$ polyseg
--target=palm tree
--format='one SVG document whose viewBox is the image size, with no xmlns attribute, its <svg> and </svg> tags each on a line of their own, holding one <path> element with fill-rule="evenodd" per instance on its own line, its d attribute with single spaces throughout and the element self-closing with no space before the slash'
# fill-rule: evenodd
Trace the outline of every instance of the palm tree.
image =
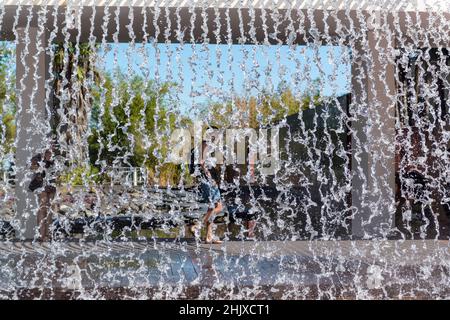
<svg viewBox="0 0 450 320">
<path fill-rule="evenodd" d="M 0 163 L 15 153 L 15 149 L 14 144 L 16 128 L 15 118 L 16 110 L 16 99 L 14 87 L 15 85 L 15 73 L 11 71 L 12 60 L 14 59 L 15 55 L 14 49 L 10 46 L 4 43 L 0 44 Z"/>
<path fill-rule="evenodd" d="M 86 136 L 88 128 L 88 112 L 92 105 L 93 101 L 90 91 L 93 85 L 100 83 L 100 73 L 95 69 L 96 47 L 88 43 L 77 44 L 73 43 L 64 44 L 55 44 L 54 50 L 53 69 L 54 78 L 53 85 L 53 94 L 52 127 L 53 134 L 57 137 L 60 153 L 73 163 L 83 163 L 87 155 L 87 149 Z"/>
</svg>

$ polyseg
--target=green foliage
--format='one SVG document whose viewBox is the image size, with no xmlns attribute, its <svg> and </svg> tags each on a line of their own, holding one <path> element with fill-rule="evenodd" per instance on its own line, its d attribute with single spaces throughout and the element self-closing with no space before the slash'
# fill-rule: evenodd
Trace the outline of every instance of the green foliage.
<svg viewBox="0 0 450 320">
<path fill-rule="evenodd" d="M 2 135 L 4 134 L 5 136 L 4 141 L 6 148 L 7 151 L 11 151 L 14 141 L 16 133 L 15 116 L 11 113 L 7 113 L 3 115 L 2 120 L 3 129 L 1 133 L 0 134 L 0 139 L 2 139 Z"/>
<path fill-rule="evenodd" d="M 183 169 L 178 165 L 162 163 L 168 153 L 167 146 L 170 135 L 177 126 L 187 126 L 192 123 L 192 119 L 182 117 L 178 114 L 170 110 L 170 92 L 175 84 L 165 83 L 159 86 L 153 81 L 145 82 L 139 75 L 129 79 L 117 69 L 112 75 L 104 75 L 102 85 L 92 91 L 94 100 L 91 116 L 91 134 L 88 139 L 91 164 L 100 167 L 112 166 L 121 167 L 147 167 L 149 174 L 149 180 L 154 181 L 161 185 L 175 185 L 182 179 L 186 183 L 192 180 L 189 174 L 182 175 Z M 203 112 L 208 118 L 208 124 L 217 127 L 222 127 L 250 126 L 255 128 L 269 125 L 285 117 L 303 110 L 316 106 L 320 103 L 320 97 L 318 91 L 313 94 L 303 96 L 302 100 L 297 99 L 288 88 L 273 94 L 265 93 L 257 97 L 252 97 L 247 100 L 240 98 L 222 104 L 218 103 L 210 104 Z M 238 121 L 234 120 L 234 115 L 238 115 Z"/>
<path fill-rule="evenodd" d="M 158 86 L 155 82 L 151 81 L 146 82 L 138 76 L 128 79 L 117 69 L 113 75 L 103 75 L 104 82 L 93 91 L 94 101 L 91 114 L 91 134 L 88 139 L 90 160 L 92 165 L 98 166 L 141 167 L 146 167 L 151 174 L 159 173 L 155 178 L 159 179 L 161 184 L 176 183 L 180 178 L 181 169 L 177 166 L 162 163 L 168 152 L 167 147 L 170 135 L 177 126 L 177 123 L 189 121 L 169 110 L 170 98 L 170 91 L 175 84 L 169 83 L 164 83 Z"/>
<path fill-rule="evenodd" d="M 55 110 L 61 108 L 67 115 L 71 108 L 76 108 L 75 116 L 71 118 L 71 126 L 77 129 L 74 137 L 58 126 L 60 119 L 53 119 L 52 123 L 55 134 L 65 138 L 68 143 L 79 143 L 81 137 L 88 133 L 88 147 L 90 166 L 86 167 L 82 158 L 71 164 L 74 169 L 60 177 L 61 181 L 81 185 L 87 178 L 97 182 L 101 181 L 98 169 L 110 166 L 118 166 L 147 167 L 151 179 L 157 180 L 160 185 L 176 185 L 182 178 L 186 183 L 192 179 L 179 165 L 163 163 L 168 151 L 168 143 L 170 135 L 174 129 L 191 125 L 193 120 L 182 116 L 171 109 L 171 92 L 176 84 L 170 83 L 157 84 L 153 81 L 145 81 L 142 77 L 136 76 L 129 78 L 117 69 L 111 74 L 102 74 L 95 68 L 96 48 L 88 44 L 74 44 L 70 43 L 65 45 L 55 43 L 53 67 L 55 81 L 53 85 L 55 93 L 53 103 Z M 243 97 L 219 103 L 211 103 L 203 110 L 209 125 L 225 128 L 234 127 L 256 127 L 269 126 L 287 116 L 319 105 L 321 101 L 316 80 L 309 91 L 304 94 L 302 98 L 297 98 L 287 86 L 280 86 L 276 92 L 264 92 L 255 97 Z M 15 79 L 6 80 L 14 53 L 6 44 L 0 44 L 0 106 L 1 118 L 0 139 L 2 143 L 2 154 L 12 152 L 16 129 L 15 122 L 16 100 L 14 87 Z"/>
<path fill-rule="evenodd" d="M 210 125 L 221 128 L 240 127 L 249 127 L 253 128 L 264 127 L 277 122 L 286 117 L 305 110 L 316 107 L 321 104 L 321 97 L 318 88 L 318 82 L 317 80 L 312 83 L 312 89 L 308 90 L 300 99 L 296 98 L 290 89 L 282 87 L 276 92 L 262 92 L 259 96 L 246 98 L 240 97 L 234 99 L 223 103 L 211 103 L 203 110 L 202 114 L 208 121 Z"/>
<path fill-rule="evenodd" d="M 99 169 L 91 165 L 85 166 L 80 166 L 73 168 L 69 171 L 60 175 L 59 180 L 63 183 L 68 183 L 72 185 L 81 185 L 92 182 L 98 183 L 103 180 L 99 175 Z"/>
<path fill-rule="evenodd" d="M 16 132 L 15 115 L 16 107 L 15 84 L 15 76 L 14 72 L 10 72 L 13 64 L 13 60 L 15 56 L 14 50 L 5 43 L 1 43 L 0 46 L 0 120 L 1 118 L 0 127 L 0 137 L 2 154 L 14 152 L 13 147 Z M 11 79 L 7 79 L 9 75 Z"/>
</svg>

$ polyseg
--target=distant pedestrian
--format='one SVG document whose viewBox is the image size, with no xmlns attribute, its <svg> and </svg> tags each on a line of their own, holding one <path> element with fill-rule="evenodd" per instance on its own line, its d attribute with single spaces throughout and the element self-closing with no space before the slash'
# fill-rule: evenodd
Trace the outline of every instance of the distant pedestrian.
<svg viewBox="0 0 450 320">
<path fill-rule="evenodd" d="M 31 169 L 34 173 L 33 177 L 29 185 L 29 190 L 33 192 L 38 191 L 39 205 L 37 216 L 37 222 L 41 241 L 51 241 L 50 228 L 52 222 L 51 203 L 55 196 L 56 192 L 54 173 L 54 162 L 52 159 L 52 149 L 47 149 L 44 153 L 44 155 L 38 154 L 32 157 L 31 162 Z"/>
<path fill-rule="evenodd" d="M 202 158 L 199 164 L 195 165 L 193 158 L 194 150 L 191 151 L 191 166 L 195 169 L 191 170 L 198 177 L 200 184 L 200 190 L 204 202 L 208 203 L 208 210 L 203 218 L 203 222 L 206 227 L 206 243 L 220 244 L 223 242 L 213 236 L 214 218 L 224 209 L 219 188 L 219 171 L 214 165 Z M 207 155 L 207 142 L 202 140 L 202 153 Z M 190 230 L 195 234 L 196 229 L 200 226 L 196 225 L 193 225 Z"/>
</svg>

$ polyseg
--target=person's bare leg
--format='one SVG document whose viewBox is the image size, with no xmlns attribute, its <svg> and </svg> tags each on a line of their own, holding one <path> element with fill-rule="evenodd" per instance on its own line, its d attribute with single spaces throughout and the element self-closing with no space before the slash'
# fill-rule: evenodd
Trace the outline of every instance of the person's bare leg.
<svg viewBox="0 0 450 320">
<path fill-rule="evenodd" d="M 208 209 L 208 210 L 203 220 L 205 224 L 209 221 L 212 215 L 215 215 L 221 212 L 223 208 L 222 204 L 223 203 L 219 202 L 215 205 L 215 208 L 213 209 Z"/>
<path fill-rule="evenodd" d="M 42 241 L 50 241 L 50 217 L 51 216 L 50 209 L 50 195 L 48 192 L 46 195 L 45 208 L 44 215 L 45 213 L 43 226 L 44 232 L 44 240 Z"/>
<path fill-rule="evenodd" d="M 55 192 L 47 192 L 46 206 L 45 229 L 46 237 L 46 241 L 50 241 L 52 240 L 51 233 L 50 229 L 52 224 L 53 210 L 52 211 L 53 204 L 53 200 L 55 196 Z"/>
<path fill-rule="evenodd" d="M 213 239 L 213 223 L 208 221 L 207 223 L 206 221 L 206 230 L 207 228 L 206 237 L 206 241 L 207 243 L 211 243 Z"/>
<path fill-rule="evenodd" d="M 256 220 L 250 220 L 247 222 L 248 236 L 249 238 L 253 238 L 255 237 L 254 232 L 256 225 Z"/>
<path fill-rule="evenodd" d="M 223 208 L 222 202 L 218 202 L 215 207 L 214 209 L 214 213 L 217 214 L 221 212 Z"/>
<path fill-rule="evenodd" d="M 206 242 L 211 242 L 213 238 L 213 224 L 212 220 L 214 216 L 222 211 L 223 207 L 221 202 L 219 202 L 215 205 L 215 209 L 209 209 L 206 215 L 205 214 L 204 222 L 206 226 L 207 230 L 206 238 Z"/>
<path fill-rule="evenodd" d="M 204 224 L 206 224 L 210 219 L 214 211 L 215 210 L 211 208 L 209 209 L 208 209 L 206 214 L 205 215 L 203 219 Z"/>
<path fill-rule="evenodd" d="M 49 215 L 50 217 L 49 210 L 49 206 L 46 207 L 46 211 L 45 213 L 46 215 L 44 219 L 44 240 L 42 241 L 46 241 L 46 242 L 51 240 L 50 237 L 50 222 Z"/>
<path fill-rule="evenodd" d="M 204 217 L 203 222 L 205 224 L 206 228 L 206 242 L 211 242 L 212 240 L 212 222 L 211 224 L 212 217 L 216 210 L 210 208 Z"/>
<path fill-rule="evenodd" d="M 205 224 L 206 228 L 206 242 L 210 242 L 212 238 L 212 223 L 210 222 L 212 214 L 214 213 L 214 209 L 208 209 L 208 210 L 205 216 L 204 215 L 203 223 Z"/>
<path fill-rule="evenodd" d="M 46 222 L 47 210 L 47 193 L 42 191 L 39 195 L 39 209 L 37 215 L 37 221 L 39 230 L 40 238 L 41 241 L 47 241 L 46 232 L 46 226 L 47 220 Z"/>
<path fill-rule="evenodd" d="M 206 241 L 208 242 L 212 241 L 212 233 L 213 225 L 210 221 L 212 218 L 212 216 L 217 214 L 221 212 L 223 208 L 222 203 L 220 202 L 216 204 L 214 209 L 209 208 L 206 213 L 203 219 L 203 223 L 206 227 L 207 232 L 206 235 Z M 195 226 L 191 226 L 191 231 L 194 235 L 195 237 L 195 232 L 198 227 L 197 225 L 193 225 Z"/>
</svg>

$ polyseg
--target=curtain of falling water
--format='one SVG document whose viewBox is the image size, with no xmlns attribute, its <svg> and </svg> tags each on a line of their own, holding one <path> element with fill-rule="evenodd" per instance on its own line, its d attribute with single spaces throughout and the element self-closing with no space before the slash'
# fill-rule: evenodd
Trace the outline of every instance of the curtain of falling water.
<svg viewBox="0 0 450 320">
<path fill-rule="evenodd" d="M 448 297 L 449 181 L 449 116 L 450 66 L 449 5 L 442 1 L 431 7 L 420 7 L 408 0 L 356 5 L 346 1 L 324 1 L 323 7 L 307 0 L 300 3 L 193 1 L 183 8 L 160 1 L 119 7 L 113 2 L 100 6 L 90 2 L 68 1 L 65 6 L 49 0 L 46 5 L 12 4 L 6 0 L 1 4 L 0 27 L 3 45 L 0 54 L 1 157 L 2 161 L 0 235 L 2 239 L 0 297 L 22 298 L 28 288 L 34 295 L 55 298 L 68 291 L 75 298 L 104 298 L 107 291 L 126 288 L 124 297 L 176 298 L 247 297 L 305 298 Z M 208 142 L 225 160 L 217 165 L 223 212 L 217 216 L 214 233 L 225 241 L 223 245 L 204 245 L 205 230 L 196 238 L 189 227 L 202 221 L 208 205 L 201 200 L 197 181 L 187 163 L 168 161 L 178 142 L 171 139 L 176 129 L 183 129 L 189 152 L 213 135 L 216 140 Z M 27 189 L 36 173 L 30 169 L 32 157 L 52 148 L 54 162 L 43 180 L 56 187 L 56 194 L 48 199 L 52 241 L 41 243 L 37 222 L 45 184 L 33 193 Z M 227 144 L 235 133 L 237 144 Z M 241 150 L 246 162 L 239 163 Z"/>
</svg>

